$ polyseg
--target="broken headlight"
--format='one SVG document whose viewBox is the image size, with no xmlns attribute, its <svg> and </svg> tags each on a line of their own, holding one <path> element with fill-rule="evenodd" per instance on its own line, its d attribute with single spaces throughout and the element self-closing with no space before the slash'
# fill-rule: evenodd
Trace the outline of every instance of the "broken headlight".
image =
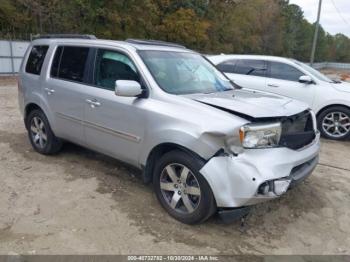
<svg viewBox="0 0 350 262">
<path fill-rule="evenodd" d="M 264 148 L 275 147 L 279 145 L 281 134 L 282 129 L 281 127 L 281 123 L 269 123 L 263 124 L 251 123 L 253 124 L 248 124 L 241 127 L 239 131 L 240 139 L 243 148 L 250 148 L 248 149 L 257 148 Z"/>
</svg>

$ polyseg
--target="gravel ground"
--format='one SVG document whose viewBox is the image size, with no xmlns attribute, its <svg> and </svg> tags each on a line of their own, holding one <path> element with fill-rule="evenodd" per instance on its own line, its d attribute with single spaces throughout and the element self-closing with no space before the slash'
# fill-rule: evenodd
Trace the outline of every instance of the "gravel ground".
<svg viewBox="0 0 350 262">
<path fill-rule="evenodd" d="M 198 226 L 189 226 L 177 222 L 167 215 L 157 202 L 150 186 L 143 184 L 137 171 L 110 158 L 67 143 L 59 155 L 48 157 L 34 152 L 29 143 L 17 105 L 17 89 L 15 83 L 10 79 L 0 81 L 0 250 L 0 254 L 209 254 L 350 254 L 350 142 L 342 142 L 322 141 L 322 149 L 320 163 L 312 175 L 302 184 L 279 199 L 255 207 L 247 218 L 243 226 L 238 222 L 226 225 L 216 218 Z"/>
</svg>

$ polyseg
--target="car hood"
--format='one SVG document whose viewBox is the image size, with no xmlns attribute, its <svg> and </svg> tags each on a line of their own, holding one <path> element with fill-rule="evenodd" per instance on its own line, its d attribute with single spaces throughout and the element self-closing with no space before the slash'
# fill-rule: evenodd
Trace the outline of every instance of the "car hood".
<svg viewBox="0 0 350 262">
<path fill-rule="evenodd" d="M 258 118 L 281 117 L 295 115 L 309 108 L 305 103 L 285 97 L 269 93 L 261 92 L 245 89 L 234 89 L 236 90 L 205 94 L 195 94 L 185 95 L 185 96 L 197 101 L 225 111 L 229 111 L 243 117 L 254 118 Z"/>
<path fill-rule="evenodd" d="M 335 89 L 342 92 L 346 92 L 350 93 L 350 83 L 344 82 L 340 82 L 342 83 L 338 83 L 332 84 Z"/>
</svg>

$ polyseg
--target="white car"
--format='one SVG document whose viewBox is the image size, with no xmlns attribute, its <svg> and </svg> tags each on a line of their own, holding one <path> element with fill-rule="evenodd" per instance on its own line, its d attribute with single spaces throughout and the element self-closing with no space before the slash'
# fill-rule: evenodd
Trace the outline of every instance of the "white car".
<svg viewBox="0 0 350 262">
<path fill-rule="evenodd" d="M 305 64 L 296 60 L 282 57 L 251 55 L 219 55 L 215 56 L 209 56 L 208 59 L 216 65 L 218 69 L 225 73 L 232 81 L 242 87 L 252 89 L 278 94 L 306 102 L 317 115 L 318 127 L 324 137 L 336 140 L 342 140 L 350 137 L 350 83 L 331 80 L 320 72 Z"/>
</svg>

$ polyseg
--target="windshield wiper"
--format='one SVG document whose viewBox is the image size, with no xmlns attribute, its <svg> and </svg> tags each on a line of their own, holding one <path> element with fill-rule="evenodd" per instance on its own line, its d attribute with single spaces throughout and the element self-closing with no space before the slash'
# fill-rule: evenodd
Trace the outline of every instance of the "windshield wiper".
<svg viewBox="0 0 350 262">
<path fill-rule="evenodd" d="M 243 87 L 237 84 L 233 81 L 230 79 L 229 81 L 234 88 L 237 89 L 242 89 Z"/>
<path fill-rule="evenodd" d="M 233 89 L 226 89 L 222 90 L 218 90 L 209 92 L 205 92 L 202 94 L 209 94 L 218 93 L 230 91 L 235 90 Z"/>
</svg>

